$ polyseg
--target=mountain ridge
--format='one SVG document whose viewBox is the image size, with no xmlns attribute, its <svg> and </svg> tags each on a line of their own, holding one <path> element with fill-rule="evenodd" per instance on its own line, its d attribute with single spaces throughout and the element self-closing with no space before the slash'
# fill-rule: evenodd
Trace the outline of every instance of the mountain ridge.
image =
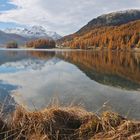
<svg viewBox="0 0 140 140">
<path fill-rule="evenodd" d="M 4 46 L 10 41 L 15 41 L 19 44 L 24 44 L 27 40 L 28 42 L 28 38 L 26 38 L 16 34 L 9 34 L 4 32 L 0 30 L 0 45 L 3 46 L 4 44 Z"/>
<path fill-rule="evenodd" d="M 9 28 L 2 30 L 7 33 L 12 33 L 20 35 L 24 37 L 31 38 L 47 38 L 51 39 L 56 40 L 61 38 L 61 36 L 55 32 L 51 31 L 47 31 L 44 27 L 40 26 L 37 26 L 35 25 L 29 28 Z"/>
<path fill-rule="evenodd" d="M 139 20 L 140 18 L 140 10 L 136 9 L 135 10 L 133 9 L 129 10 L 125 10 L 123 11 L 113 12 L 108 14 L 104 14 L 93 19 L 84 26 L 78 31 L 75 33 L 79 33 L 78 34 L 83 32 L 85 30 L 96 28 L 104 26 L 116 26 L 124 24 L 132 21 Z"/>
</svg>

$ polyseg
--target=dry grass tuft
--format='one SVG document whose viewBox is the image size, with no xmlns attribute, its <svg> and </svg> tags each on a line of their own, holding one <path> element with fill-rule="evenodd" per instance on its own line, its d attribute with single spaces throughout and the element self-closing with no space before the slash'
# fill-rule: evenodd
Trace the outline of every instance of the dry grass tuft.
<svg viewBox="0 0 140 140">
<path fill-rule="evenodd" d="M 119 114 L 111 112 L 105 112 L 100 116 L 90 112 L 88 112 L 82 108 L 78 107 L 53 107 L 47 108 L 41 111 L 31 112 L 26 110 L 22 107 L 17 107 L 17 108 L 11 117 L 11 118 L 8 123 L 3 122 L 5 121 L 0 120 L 0 140 L 55 140 L 86 140 L 90 139 L 92 140 L 96 139 L 100 140 L 104 140 L 111 139 L 109 140 L 132 139 L 140 139 L 140 122 L 138 122 L 130 121 L 120 116 Z"/>
<path fill-rule="evenodd" d="M 110 112 L 106 111 L 108 112 L 103 112 L 101 117 L 102 123 L 102 124 L 104 131 L 114 130 L 114 129 L 126 120 L 126 119 L 119 115 L 119 114 L 112 112 Z"/>
</svg>

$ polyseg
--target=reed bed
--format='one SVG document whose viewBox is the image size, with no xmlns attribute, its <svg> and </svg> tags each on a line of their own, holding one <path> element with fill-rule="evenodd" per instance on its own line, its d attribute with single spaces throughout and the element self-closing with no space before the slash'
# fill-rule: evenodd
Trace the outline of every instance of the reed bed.
<svg viewBox="0 0 140 140">
<path fill-rule="evenodd" d="M 139 140 L 140 138 L 140 122 L 138 121 L 131 121 L 123 117 L 116 113 L 109 111 L 103 112 L 100 116 L 94 113 L 86 111 L 86 110 L 80 107 L 60 107 L 52 106 L 40 111 L 33 111 L 35 112 L 28 111 L 24 108 L 20 106 L 19 105 L 9 119 L 5 121 L 2 119 L 0 119 L 0 140 L 128 140 Z"/>
</svg>

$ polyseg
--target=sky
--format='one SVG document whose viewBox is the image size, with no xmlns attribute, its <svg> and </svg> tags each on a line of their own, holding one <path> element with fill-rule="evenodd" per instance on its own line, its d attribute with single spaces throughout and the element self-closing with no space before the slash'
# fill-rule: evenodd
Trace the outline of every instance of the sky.
<svg viewBox="0 0 140 140">
<path fill-rule="evenodd" d="M 19 27 L 26 27 L 36 25 L 40 25 L 44 27 L 49 31 L 55 31 L 61 35 L 65 35 L 70 34 L 75 32 L 94 18 L 100 15 L 116 11 L 124 10 L 129 9 L 140 9 L 140 0 L 0 0 L 0 29 Z"/>
</svg>

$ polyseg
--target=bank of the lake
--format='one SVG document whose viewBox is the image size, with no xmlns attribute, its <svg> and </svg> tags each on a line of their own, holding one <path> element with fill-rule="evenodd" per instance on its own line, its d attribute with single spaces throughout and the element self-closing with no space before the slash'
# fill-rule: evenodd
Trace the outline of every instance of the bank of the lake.
<svg viewBox="0 0 140 140">
<path fill-rule="evenodd" d="M 31 112 L 26 110 L 22 107 L 18 107 L 8 120 L 4 121 L 5 120 L 0 119 L 0 139 L 3 140 L 14 140 L 12 139 L 21 140 L 70 140 L 68 139 L 75 140 L 105 140 L 109 139 L 110 140 L 131 139 L 135 140 L 140 138 L 140 122 L 138 121 L 127 120 L 129 119 L 123 117 L 116 113 L 109 111 L 103 112 L 100 116 L 97 112 L 95 113 L 89 112 L 84 109 L 80 107 L 61 107 L 57 105 L 51 105 L 53 106 L 43 109 L 45 110 Z"/>
<path fill-rule="evenodd" d="M 16 50 L 14 51 L 20 51 L 24 50 L 27 51 L 25 50 L 29 51 L 27 50 L 32 51 L 99 51 L 100 52 L 105 51 L 109 51 L 112 52 L 110 51 L 117 52 L 131 52 L 140 53 L 140 48 L 136 48 L 123 50 L 123 49 L 118 50 L 114 50 L 105 48 L 101 49 L 102 48 L 95 48 L 81 49 L 74 49 L 73 47 L 73 49 L 69 47 L 58 46 L 55 48 L 31 48 L 23 46 L 16 48 L 12 48 L 0 47 L 0 50 L 14 50 L 12 51 Z"/>
</svg>

